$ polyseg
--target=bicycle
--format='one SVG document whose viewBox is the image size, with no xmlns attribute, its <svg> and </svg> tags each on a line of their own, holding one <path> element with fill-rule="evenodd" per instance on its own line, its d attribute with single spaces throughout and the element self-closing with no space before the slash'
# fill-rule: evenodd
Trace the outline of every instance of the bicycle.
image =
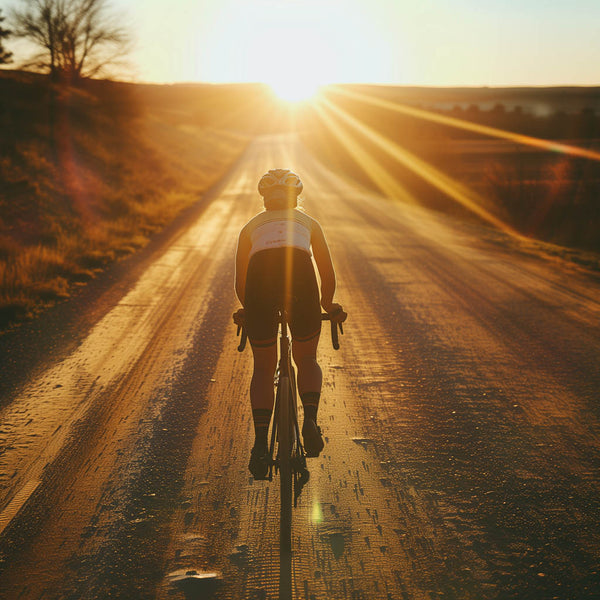
<svg viewBox="0 0 600 600">
<path fill-rule="evenodd" d="M 266 480 L 272 481 L 274 473 L 280 473 L 280 565 L 279 600 L 292 600 L 292 580 L 291 576 L 292 558 L 292 504 L 295 509 L 299 497 L 310 476 L 306 463 L 306 455 L 301 441 L 297 410 L 298 400 L 295 369 L 292 363 L 291 345 L 286 312 L 280 310 L 278 314 L 279 330 L 279 360 L 274 381 L 276 390 L 269 447 L 269 470 Z M 338 329 L 343 334 L 343 323 L 331 319 L 329 313 L 322 313 L 321 320 L 330 321 L 332 345 L 335 350 L 339 349 Z M 242 325 L 238 325 L 237 334 L 242 336 L 238 349 L 241 353 L 245 349 L 247 337 Z"/>
</svg>

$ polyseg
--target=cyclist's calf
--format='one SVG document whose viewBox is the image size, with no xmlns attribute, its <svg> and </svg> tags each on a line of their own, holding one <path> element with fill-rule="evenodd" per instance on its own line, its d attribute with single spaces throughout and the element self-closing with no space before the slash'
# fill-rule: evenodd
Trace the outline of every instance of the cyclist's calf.
<svg viewBox="0 0 600 600">
<path fill-rule="evenodd" d="M 274 401 L 274 395 L 273 380 L 277 363 L 277 350 L 276 345 L 265 348 L 252 347 L 254 359 L 254 367 L 250 390 L 251 404 L 253 408 L 263 408 L 272 409 Z"/>
<path fill-rule="evenodd" d="M 313 392 L 320 393 L 322 382 L 322 372 L 316 358 L 316 353 L 318 342 L 318 337 L 305 342 L 294 341 L 292 349 L 294 361 L 298 370 L 297 378 L 298 390 L 301 396 L 306 392 Z"/>
</svg>

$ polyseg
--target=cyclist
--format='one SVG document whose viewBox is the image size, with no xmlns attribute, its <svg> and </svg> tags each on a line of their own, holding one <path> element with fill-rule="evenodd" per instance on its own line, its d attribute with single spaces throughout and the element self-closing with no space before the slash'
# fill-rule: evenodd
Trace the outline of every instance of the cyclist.
<svg viewBox="0 0 600 600">
<path fill-rule="evenodd" d="M 277 361 L 277 309 L 284 308 L 287 312 L 293 342 L 292 351 L 297 370 L 298 389 L 304 412 L 302 435 L 307 456 L 316 458 L 324 447 L 321 431 L 316 422 L 322 382 L 322 374 L 316 356 L 321 327 L 321 305 L 333 320 L 342 322 L 347 316 L 340 305 L 333 302 L 336 283 L 335 274 L 328 246 L 321 228 L 317 221 L 298 209 L 297 199 L 303 188 L 300 178 L 292 171 L 285 169 L 275 169 L 267 172 L 259 181 L 258 190 L 263 198 L 265 210 L 254 217 L 243 227 L 239 235 L 236 256 L 235 291 L 243 307 L 233 316 L 236 323 L 244 323 L 253 353 L 254 367 L 250 390 L 250 395 L 255 434 L 255 443 L 251 453 L 249 469 L 255 479 L 265 478 L 268 471 L 268 430 L 274 403 L 273 379 Z M 321 281 L 320 300 L 319 289 L 311 258 L 311 248 Z"/>
</svg>

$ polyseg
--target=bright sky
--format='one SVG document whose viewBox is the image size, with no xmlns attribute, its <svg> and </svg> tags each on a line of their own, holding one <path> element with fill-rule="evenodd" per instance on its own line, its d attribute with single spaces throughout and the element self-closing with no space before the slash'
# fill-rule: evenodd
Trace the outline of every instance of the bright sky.
<svg viewBox="0 0 600 600">
<path fill-rule="evenodd" d="M 138 42 L 133 57 L 139 80 L 157 82 L 197 81 L 212 82 L 261 81 L 285 87 L 313 87 L 321 83 L 364 82 L 409 85 L 519 85 L 600 84 L 600 0 L 169 0 L 113 0 L 113 6 L 125 9 Z"/>
</svg>

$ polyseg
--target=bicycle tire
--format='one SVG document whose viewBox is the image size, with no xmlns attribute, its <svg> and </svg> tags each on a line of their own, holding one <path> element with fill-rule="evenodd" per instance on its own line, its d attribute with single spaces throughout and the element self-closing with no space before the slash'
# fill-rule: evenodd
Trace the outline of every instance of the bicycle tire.
<svg viewBox="0 0 600 600">
<path fill-rule="evenodd" d="M 291 414 L 293 398 L 290 379 L 286 376 L 280 378 L 278 389 L 279 401 L 278 427 L 280 490 L 280 571 L 279 594 L 280 600 L 291 600 L 292 596 L 291 567 L 292 558 L 291 539 L 293 493 L 293 473 L 291 459 L 293 440 L 291 423 L 293 418 Z"/>
</svg>

